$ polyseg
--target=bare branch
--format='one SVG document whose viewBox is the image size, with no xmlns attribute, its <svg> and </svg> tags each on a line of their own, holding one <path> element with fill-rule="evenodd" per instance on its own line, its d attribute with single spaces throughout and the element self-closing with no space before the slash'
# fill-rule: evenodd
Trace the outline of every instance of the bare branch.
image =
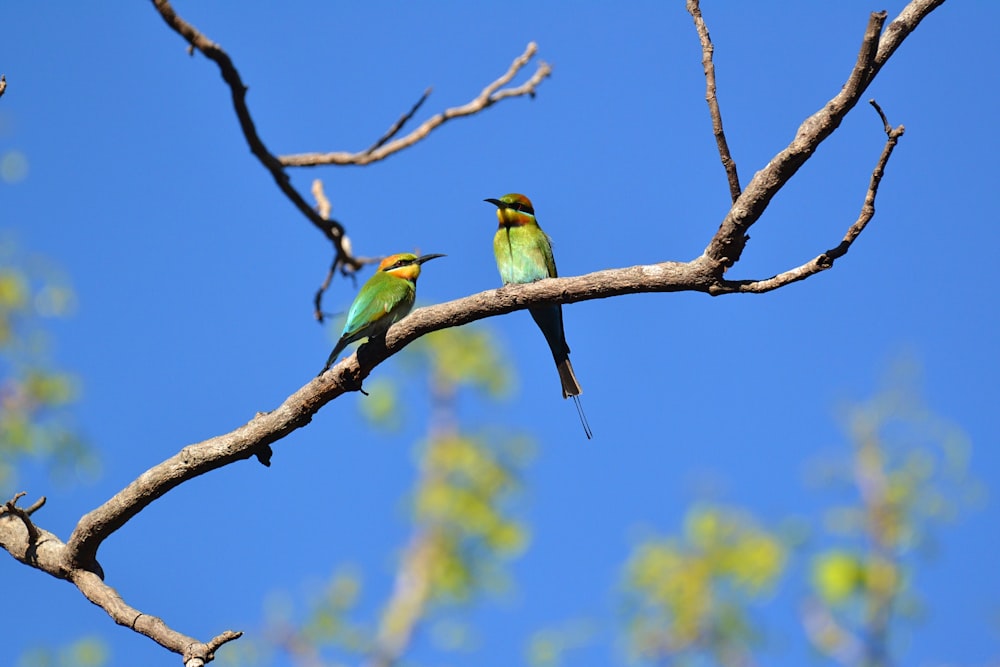
<svg viewBox="0 0 1000 667">
<path fill-rule="evenodd" d="M 713 133 L 716 139 L 719 155 L 727 176 L 732 201 L 736 202 L 741 192 L 739 179 L 736 164 L 731 155 L 723 128 L 721 112 L 718 104 L 716 86 L 715 69 L 713 60 L 714 48 L 710 35 L 701 13 L 699 0 L 687 0 L 687 10 L 693 18 L 702 48 L 702 61 L 706 82 L 706 100 L 708 104 L 712 121 Z"/>
<path fill-rule="evenodd" d="M 1 98 L 6 89 L 7 85 L 6 79 L 4 74 L 0 74 L 0 96 Z"/>
<path fill-rule="evenodd" d="M 91 567 L 74 566 L 66 544 L 53 534 L 34 525 L 26 515 L 44 504 L 44 499 L 36 502 L 27 510 L 16 509 L 15 502 L 25 494 L 20 493 L 0 509 L 0 545 L 18 560 L 60 579 L 71 581 L 92 602 L 106 611 L 115 622 L 149 637 L 165 648 L 183 656 L 185 666 L 204 665 L 214 657 L 215 650 L 222 644 L 238 637 L 240 633 L 228 631 L 205 644 L 171 629 L 161 619 L 142 613 L 125 603 L 119 594 L 104 582 L 100 566 L 94 560 Z"/>
<path fill-rule="evenodd" d="M 705 255 L 729 267 L 738 261 L 748 240 L 747 231 L 761 216 L 772 198 L 811 156 L 822 142 L 839 126 L 845 116 L 857 103 L 867 87 L 894 51 L 928 14 L 945 0 L 912 0 L 881 35 L 886 17 L 885 12 L 873 13 L 870 17 L 856 64 L 844 87 L 818 111 L 804 121 L 790 145 L 774 156 L 765 168 L 756 173 L 723 220 L 718 231 L 705 251 Z"/>
<path fill-rule="evenodd" d="M 266 147 L 258 134 L 246 103 L 246 87 L 228 54 L 217 44 L 176 14 L 168 0 L 151 0 L 166 23 L 186 40 L 195 49 L 217 64 L 224 80 L 229 86 L 233 103 L 242 131 L 253 154 L 270 173 L 279 188 L 301 213 L 335 245 L 338 263 L 354 265 L 354 259 L 341 244 L 345 231 L 339 222 L 321 217 L 292 185 L 283 165 Z"/>
<path fill-rule="evenodd" d="M 416 113 L 428 98 L 432 91 L 432 88 L 427 88 L 421 97 L 412 107 L 409 111 L 401 116 L 389 129 L 386 133 L 375 142 L 372 146 L 367 149 L 366 153 L 372 153 L 393 138 Z"/>
<path fill-rule="evenodd" d="M 325 315 L 322 309 L 322 299 L 331 282 L 334 275 L 339 270 L 344 277 L 349 276 L 353 279 L 356 272 L 359 268 L 365 265 L 379 262 L 381 258 L 361 257 L 354 257 L 350 240 L 346 234 L 341 239 L 342 246 L 348 256 L 353 257 L 353 262 L 349 263 L 342 262 L 340 255 L 335 255 L 326 276 L 314 296 L 314 317 L 321 325 L 325 319 Z M 311 190 L 316 202 L 316 209 L 320 216 L 327 219 L 330 215 L 332 207 L 324 192 L 323 185 L 321 179 L 314 179 Z"/>
<path fill-rule="evenodd" d="M 173 630 L 158 617 L 142 613 L 126 603 L 114 588 L 107 585 L 97 574 L 81 569 L 72 571 L 70 579 L 91 602 L 105 610 L 116 623 L 148 637 L 167 649 L 182 656 L 185 667 L 201 667 L 214 659 L 214 652 L 224 643 L 241 637 L 241 632 L 227 631 L 216 637 L 206 644 Z"/>
<path fill-rule="evenodd" d="M 721 281 L 714 294 L 742 292 L 747 293 L 764 293 L 804 279 L 831 268 L 835 261 L 846 254 L 855 240 L 874 216 L 876 195 L 888 161 L 899 139 L 906 131 L 902 125 L 894 129 L 890 126 L 882 110 L 874 100 L 870 100 L 870 104 L 876 109 L 883 123 L 887 136 L 887 140 L 877 164 L 873 171 L 863 205 L 858 218 L 848 229 L 840 244 L 806 263 L 765 280 Z"/>
<path fill-rule="evenodd" d="M 349 355 L 331 370 L 299 389 L 273 411 L 259 414 L 247 423 L 231 432 L 183 448 L 179 453 L 147 471 L 104 504 L 81 518 L 68 542 L 72 563 L 85 563 L 93 560 L 101 543 L 149 504 L 183 482 L 234 462 L 248 458 L 306 424 L 319 409 L 345 392 L 359 389 L 364 379 L 383 361 L 417 338 L 432 331 L 466 324 L 484 318 L 520 310 L 538 303 L 566 303 L 635 293 L 692 290 L 710 293 L 719 268 L 706 258 L 701 257 L 689 263 L 668 263 L 602 271 L 579 277 L 549 279 L 526 285 L 513 285 L 417 310 L 389 330 L 384 345 L 370 344 L 362 346 L 360 355 Z"/>
<path fill-rule="evenodd" d="M 318 179 L 314 179 L 311 188 L 311 192 L 316 202 L 316 209 L 318 214 L 324 219 L 329 219 L 332 211 L 332 206 L 324 191 L 322 180 Z"/>
<path fill-rule="evenodd" d="M 434 130 L 450 120 L 475 114 L 506 98 L 524 96 L 534 97 L 538 85 L 551 74 L 551 66 L 541 61 L 532 77 L 522 85 L 512 88 L 504 88 L 537 52 L 537 45 L 533 42 L 528 44 L 524 53 L 515 59 L 506 73 L 483 89 L 477 97 L 465 105 L 448 109 L 428 119 L 409 134 L 396 140 L 355 153 L 345 152 L 311 153 L 283 156 L 279 157 L 281 164 L 287 166 L 309 167 L 323 165 L 364 165 L 381 160 L 422 140 Z M 412 109 L 409 115 L 416 111 Z"/>
<path fill-rule="evenodd" d="M 30 516 L 43 507 L 47 501 L 46 496 L 42 496 L 37 500 L 30 506 L 23 511 Z"/>
</svg>

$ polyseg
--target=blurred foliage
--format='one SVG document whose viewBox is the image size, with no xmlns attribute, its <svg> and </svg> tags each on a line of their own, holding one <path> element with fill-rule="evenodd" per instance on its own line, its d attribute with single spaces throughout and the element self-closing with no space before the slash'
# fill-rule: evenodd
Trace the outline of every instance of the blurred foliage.
<svg viewBox="0 0 1000 667">
<path fill-rule="evenodd" d="M 811 641 L 820 652 L 846 665 L 882 666 L 890 663 L 892 627 L 920 606 L 913 582 L 917 558 L 930 545 L 934 525 L 956 517 L 960 508 L 982 497 L 982 487 L 969 473 L 971 446 L 963 430 L 932 412 L 922 398 L 917 365 L 902 360 L 892 369 L 887 386 L 869 401 L 848 405 L 842 412 L 842 422 L 852 450 L 846 464 L 832 464 L 821 469 L 821 481 L 854 490 L 854 501 L 834 507 L 828 512 L 825 527 L 843 543 L 819 552 L 812 561 L 811 583 L 815 598 L 806 603 L 803 621 Z"/>
<path fill-rule="evenodd" d="M 42 259 L 27 255 L 8 239 L 0 241 L 0 494 L 11 494 L 16 483 L 18 466 L 28 460 L 39 462 L 58 475 L 96 470 L 96 458 L 80 438 L 66 408 L 77 398 L 77 381 L 72 375 L 53 369 L 48 357 L 48 340 L 42 328 L 44 319 L 65 316 L 71 312 L 75 302 L 73 292 L 58 271 Z"/>
<path fill-rule="evenodd" d="M 377 430 L 398 431 L 409 425 L 417 414 L 426 419 L 425 436 L 415 445 L 416 482 L 407 504 L 413 532 L 401 552 L 391 592 L 376 622 L 355 621 L 363 601 L 363 578 L 359 572 L 340 568 L 296 622 L 295 605 L 288 596 L 272 606 L 267 632 L 272 647 L 262 647 L 243 640 L 220 652 L 221 662 L 244 665 L 270 662 L 276 649 L 288 653 L 298 664 L 320 666 L 356 662 L 359 656 L 369 666 L 390 665 L 405 657 L 417 627 L 426 627 L 432 647 L 446 651 L 467 650 L 476 643 L 469 627 L 446 615 L 457 604 L 469 603 L 480 595 L 506 590 L 505 562 L 521 553 L 528 542 L 527 529 L 514 513 L 513 503 L 520 488 L 520 477 L 532 454 L 531 441 L 497 428 L 467 429 L 459 417 L 467 401 L 498 400 L 507 394 L 513 380 L 499 342 L 486 327 L 465 327 L 436 332 L 419 339 L 400 355 L 402 378 L 379 377 L 365 384 L 369 396 L 358 402 L 363 415 Z M 411 381 L 424 378 L 424 385 Z"/>
<path fill-rule="evenodd" d="M 593 641 L 596 631 L 593 624 L 586 621 L 579 620 L 567 623 L 559 627 L 547 629 L 536 632 L 529 642 L 526 653 L 527 661 L 531 667 L 559 667 L 568 662 L 564 654 L 585 646 Z"/>
<path fill-rule="evenodd" d="M 634 657 L 643 661 L 671 663 L 696 663 L 707 654 L 721 665 L 742 664 L 757 634 L 748 609 L 749 604 L 769 595 L 783 571 L 787 560 L 787 546 L 777 534 L 760 527 L 753 517 L 741 510 L 708 505 L 691 508 L 686 517 L 681 538 L 650 538 L 636 546 L 625 568 L 626 619 L 630 651 Z"/>
<path fill-rule="evenodd" d="M 77 398 L 79 382 L 71 375 L 53 368 L 48 353 L 49 343 L 44 327 L 46 320 L 71 315 L 76 299 L 65 277 L 46 260 L 26 253 L 9 238 L 0 238 L 0 495 L 10 498 L 15 490 L 19 468 L 30 462 L 45 468 L 58 479 L 72 478 L 81 473 L 96 473 L 96 456 L 80 437 L 70 416 L 69 407 Z M 87 637 L 78 640 L 61 649 L 39 648 L 26 651 L 18 660 L 18 667 L 98 667 L 108 661 L 106 644 L 97 638 Z"/>
<path fill-rule="evenodd" d="M 812 594 L 801 606 L 801 616 L 808 639 L 821 654 L 849 667 L 881 667 L 892 663 L 893 640 L 903 622 L 912 619 L 920 605 L 914 582 L 918 561 L 932 547 L 934 526 L 957 516 L 960 509 L 983 498 L 983 487 L 969 473 L 971 446 L 963 431 L 929 409 L 922 398 L 916 364 L 899 362 L 890 376 L 890 381 L 869 401 L 847 405 L 840 413 L 850 449 L 813 469 L 813 476 L 828 486 L 835 485 L 849 501 L 832 507 L 810 536 L 811 543 L 823 545 L 807 565 Z M 744 511 L 711 506 L 696 507 L 688 512 L 681 537 L 648 539 L 636 547 L 625 569 L 626 624 L 631 654 L 640 661 L 679 664 L 752 665 L 752 650 L 761 634 L 752 622 L 751 607 L 775 587 L 797 553 L 798 531 L 778 535 L 762 528 Z"/>
<path fill-rule="evenodd" d="M 107 646 L 101 639 L 93 637 L 84 637 L 60 649 L 56 649 L 48 647 L 32 649 L 23 653 L 15 667 L 101 667 L 109 663 L 110 655 Z"/>
</svg>

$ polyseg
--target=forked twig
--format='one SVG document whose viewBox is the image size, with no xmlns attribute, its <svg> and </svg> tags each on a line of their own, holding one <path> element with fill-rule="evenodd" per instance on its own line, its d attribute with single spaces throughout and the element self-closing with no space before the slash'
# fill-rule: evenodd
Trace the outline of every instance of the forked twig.
<svg viewBox="0 0 1000 667">
<path fill-rule="evenodd" d="M 431 117 L 407 135 L 388 142 L 379 144 L 357 153 L 345 152 L 310 153 L 281 156 L 277 159 L 285 166 L 309 167 L 323 165 L 365 165 L 381 160 L 414 144 L 427 137 L 431 132 L 452 119 L 476 114 L 504 99 L 523 96 L 535 97 L 537 87 L 551 74 L 551 67 L 546 63 L 540 62 L 536 71 L 525 83 L 513 88 L 503 88 L 527 65 L 537 52 L 537 45 L 533 42 L 528 44 L 525 51 L 513 61 L 507 72 L 485 87 L 478 96 L 465 105 L 450 108 Z M 414 108 L 400 120 L 405 123 L 416 109 Z M 430 91 L 428 90 L 416 106 L 421 105 Z"/>
<path fill-rule="evenodd" d="M 717 294 L 736 293 L 764 293 L 804 279 L 831 268 L 836 260 L 845 255 L 851 246 L 873 217 L 875 212 L 875 201 L 880 183 L 889 159 L 905 129 L 902 125 L 894 129 L 889 124 L 884 113 L 873 98 L 869 103 L 874 107 L 883 123 L 887 139 L 877 164 L 872 173 L 862 208 L 856 221 L 850 226 L 839 244 L 806 263 L 767 279 L 760 280 L 721 281 L 713 293 Z"/>
</svg>

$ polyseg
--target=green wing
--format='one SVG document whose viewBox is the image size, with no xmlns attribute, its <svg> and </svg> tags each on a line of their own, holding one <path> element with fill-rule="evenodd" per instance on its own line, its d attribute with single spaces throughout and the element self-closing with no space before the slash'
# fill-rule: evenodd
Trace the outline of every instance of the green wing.
<svg viewBox="0 0 1000 667">
<path fill-rule="evenodd" d="M 415 289 L 412 282 L 382 273 L 372 277 L 364 286 L 351 307 L 342 335 L 354 339 L 377 334 L 383 332 L 392 324 L 406 315 L 412 307 L 415 295 Z"/>
</svg>

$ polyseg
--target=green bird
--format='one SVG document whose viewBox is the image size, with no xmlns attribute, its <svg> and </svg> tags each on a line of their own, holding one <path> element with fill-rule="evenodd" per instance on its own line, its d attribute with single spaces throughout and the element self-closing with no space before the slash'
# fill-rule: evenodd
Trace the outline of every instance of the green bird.
<svg viewBox="0 0 1000 667">
<path fill-rule="evenodd" d="M 381 261 L 376 272 L 362 287 L 351 306 L 340 338 L 329 357 L 320 375 L 332 366 L 340 353 L 348 344 L 366 337 L 372 339 L 383 336 L 389 327 L 406 316 L 412 308 L 415 300 L 416 284 L 423 263 L 432 259 L 446 256 L 441 254 L 431 254 L 420 256 L 408 253 L 390 255 Z"/>
<path fill-rule="evenodd" d="M 556 278 L 557 274 L 550 238 L 542 231 L 535 217 L 531 201 L 525 195 L 513 193 L 497 199 L 490 198 L 483 200 L 496 206 L 499 226 L 494 239 L 494 249 L 497 265 L 504 285 L 528 283 L 547 278 Z M 574 401 L 587 437 L 591 438 L 592 434 L 579 398 L 582 392 L 569 359 L 570 350 L 565 339 L 561 304 L 530 307 L 529 312 L 543 334 L 549 346 L 558 370 L 564 398 L 572 397 Z"/>
</svg>

